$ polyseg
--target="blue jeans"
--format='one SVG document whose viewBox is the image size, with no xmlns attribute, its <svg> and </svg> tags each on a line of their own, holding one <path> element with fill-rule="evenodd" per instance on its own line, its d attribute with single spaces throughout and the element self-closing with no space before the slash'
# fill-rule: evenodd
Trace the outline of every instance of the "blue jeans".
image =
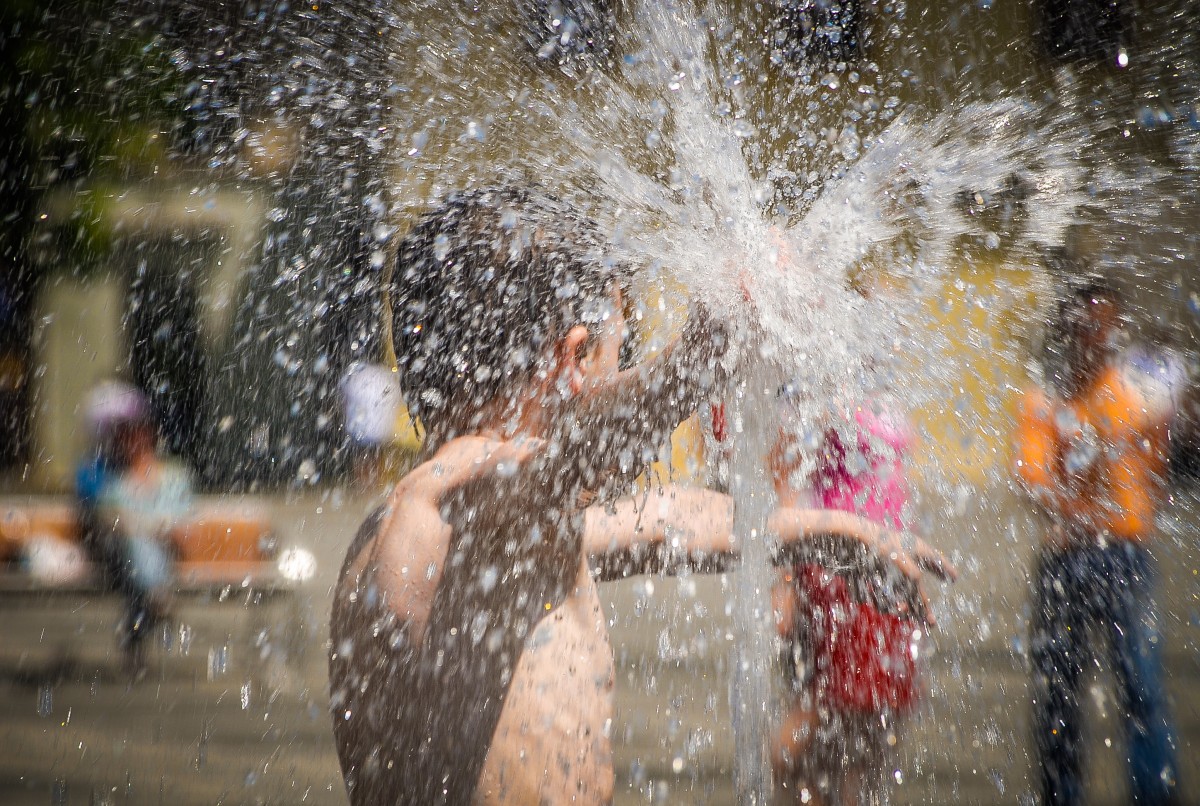
<svg viewBox="0 0 1200 806">
<path fill-rule="evenodd" d="M 1035 741 L 1039 755 L 1044 804 L 1077 804 L 1083 802 L 1082 749 L 1079 690 L 1084 667 L 1093 657 L 1091 642 L 1099 639 L 1106 647 L 1116 681 L 1128 745 L 1129 775 L 1133 802 L 1140 804 L 1170 804 L 1176 793 L 1175 739 L 1162 687 L 1161 642 L 1154 606 L 1154 564 L 1146 549 L 1123 541 L 1103 546 L 1087 546 L 1043 553 L 1037 566 L 1031 642 L 1033 673 Z"/>
<path fill-rule="evenodd" d="M 173 573 L 171 557 L 162 541 L 153 538 L 139 537 L 126 537 L 123 542 L 124 560 L 122 571 L 123 577 L 120 584 L 126 600 L 126 620 L 121 638 L 122 644 L 131 648 L 140 645 L 150 631 L 162 618 L 161 605 L 156 599 L 156 594 L 170 585 Z"/>
</svg>

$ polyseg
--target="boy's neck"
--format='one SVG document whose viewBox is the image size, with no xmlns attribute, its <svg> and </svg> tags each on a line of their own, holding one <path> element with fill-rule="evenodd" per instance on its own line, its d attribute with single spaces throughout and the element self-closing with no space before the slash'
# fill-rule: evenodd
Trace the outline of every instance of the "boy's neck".
<svg viewBox="0 0 1200 806">
<path fill-rule="evenodd" d="M 528 390 L 513 398 L 496 400 L 484 405 L 474 423 L 461 431 L 458 436 L 479 436 L 494 440 L 507 441 L 520 438 L 536 439 L 545 437 L 559 407 L 543 390 L 535 388 Z"/>
</svg>

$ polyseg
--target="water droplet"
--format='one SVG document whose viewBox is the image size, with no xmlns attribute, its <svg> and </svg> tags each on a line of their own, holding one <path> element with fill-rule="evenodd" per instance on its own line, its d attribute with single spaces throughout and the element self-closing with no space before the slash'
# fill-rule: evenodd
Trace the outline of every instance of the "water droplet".
<svg viewBox="0 0 1200 806">
<path fill-rule="evenodd" d="M 317 470 L 316 462 L 313 459 L 309 458 L 302 461 L 298 467 L 297 472 L 297 476 L 300 480 L 307 481 L 312 481 L 316 480 Z"/>
<path fill-rule="evenodd" d="M 479 586 L 482 593 L 489 593 L 495 586 L 498 579 L 498 569 L 494 566 L 488 566 L 480 576 Z"/>
<path fill-rule="evenodd" d="M 53 687 L 47 684 L 43 684 L 38 688 L 36 706 L 38 716 L 45 718 L 49 716 L 53 713 Z"/>
<path fill-rule="evenodd" d="M 733 133 L 738 137 L 743 139 L 753 137 L 757 132 L 756 128 L 747 120 L 740 118 L 733 123 Z"/>
<path fill-rule="evenodd" d="M 207 666 L 208 674 L 208 680 L 211 681 L 225 674 L 228 670 L 229 656 L 229 651 L 228 646 L 222 645 L 222 646 L 210 648 L 208 655 L 208 662 Z"/>
</svg>

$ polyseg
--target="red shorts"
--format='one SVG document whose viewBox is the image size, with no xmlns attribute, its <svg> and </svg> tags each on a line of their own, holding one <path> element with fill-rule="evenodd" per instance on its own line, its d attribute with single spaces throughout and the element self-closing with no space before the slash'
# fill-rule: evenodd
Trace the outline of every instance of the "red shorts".
<svg viewBox="0 0 1200 806">
<path fill-rule="evenodd" d="M 795 568 L 795 590 L 798 596 L 798 615 L 806 623 L 811 637 L 813 680 L 818 701 L 840 711 L 874 713 L 885 710 L 898 711 L 910 710 L 916 702 L 918 690 L 912 644 L 918 624 L 913 620 L 881 612 L 869 604 L 852 600 L 846 578 L 815 565 L 805 565 Z"/>
</svg>

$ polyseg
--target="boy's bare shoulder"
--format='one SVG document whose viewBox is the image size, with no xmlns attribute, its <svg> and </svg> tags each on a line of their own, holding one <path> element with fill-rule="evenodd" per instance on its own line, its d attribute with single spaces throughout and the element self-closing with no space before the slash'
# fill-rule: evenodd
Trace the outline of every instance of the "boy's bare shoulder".
<svg viewBox="0 0 1200 806">
<path fill-rule="evenodd" d="M 452 441 L 411 471 L 396 484 L 379 513 L 371 536 L 364 539 L 360 556 L 348 559 L 348 571 L 351 565 L 359 571 L 369 567 L 375 581 L 394 594 L 402 594 L 405 598 L 431 596 L 436 587 L 452 535 L 443 508 L 453 502 L 456 496 L 470 497 L 469 488 L 493 482 L 502 483 L 509 475 L 512 467 L 522 464 L 536 451 L 536 446 L 465 436 Z"/>
<path fill-rule="evenodd" d="M 524 441 L 520 442 L 486 439 L 482 437 L 461 437 L 450 442 L 431 457 L 416 467 L 397 483 L 388 500 L 388 509 L 394 513 L 432 508 L 436 509 L 452 495 L 470 484 L 508 478 L 516 468 L 527 463 L 542 445 L 536 441 Z"/>
</svg>

